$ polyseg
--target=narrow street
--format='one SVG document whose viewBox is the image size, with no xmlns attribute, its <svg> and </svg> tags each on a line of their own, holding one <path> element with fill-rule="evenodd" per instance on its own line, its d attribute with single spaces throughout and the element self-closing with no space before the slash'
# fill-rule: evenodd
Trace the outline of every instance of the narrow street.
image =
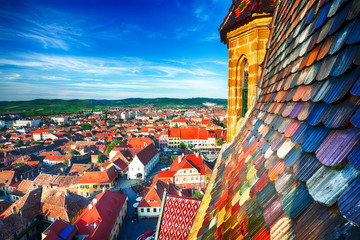
<svg viewBox="0 0 360 240">
<path fill-rule="evenodd" d="M 132 185 L 136 185 L 138 182 L 138 180 L 130 180 L 123 178 L 117 181 L 117 186 L 111 190 L 118 191 L 120 187 L 123 193 L 128 195 L 129 204 L 128 205 L 128 210 L 127 215 L 120 229 L 119 238 L 117 239 L 131 240 L 135 240 L 142 234 L 149 230 L 155 231 L 156 229 L 158 218 L 150 219 L 138 219 L 135 223 L 131 223 L 131 218 L 134 214 L 135 209 L 134 209 L 133 205 L 136 201 L 137 195 L 131 187 Z M 168 165 L 158 163 L 150 173 L 147 179 L 151 181 L 154 176 L 163 168 L 168 167 Z"/>
</svg>

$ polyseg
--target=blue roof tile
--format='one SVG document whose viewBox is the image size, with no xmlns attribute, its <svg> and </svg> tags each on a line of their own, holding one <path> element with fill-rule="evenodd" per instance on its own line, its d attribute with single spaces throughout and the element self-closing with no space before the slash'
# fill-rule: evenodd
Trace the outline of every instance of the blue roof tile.
<svg viewBox="0 0 360 240">
<path fill-rule="evenodd" d="M 351 6 L 348 3 L 335 17 L 334 24 L 333 24 L 329 33 L 331 35 L 335 33 L 344 22 L 347 16 Z"/>
<path fill-rule="evenodd" d="M 355 113 L 351 119 L 350 122 L 355 126 L 359 128 L 360 128 L 360 107 Z"/>
<path fill-rule="evenodd" d="M 338 201 L 339 207 L 341 212 L 344 216 L 347 219 L 360 226 L 360 179 L 359 177 L 358 179 L 354 181 L 340 197 Z"/>
<path fill-rule="evenodd" d="M 268 202 L 266 201 L 270 200 L 273 195 L 276 194 L 275 186 L 274 182 L 269 182 L 258 194 L 258 201 L 261 206 L 263 206 Z"/>
<path fill-rule="evenodd" d="M 360 55 L 360 46 L 351 46 L 342 51 L 337 58 L 333 68 L 331 70 L 330 75 L 333 76 L 339 76 L 349 69 L 353 63 L 353 61 L 356 57 Z"/>
<path fill-rule="evenodd" d="M 346 44 L 354 44 L 360 41 L 360 30 L 359 32 L 360 26 L 360 22 L 359 20 L 355 20 L 354 27 L 353 27 L 351 32 L 350 33 L 348 38 L 347 39 Z"/>
<path fill-rule="evenodd" d="M 360 78 L 358 78 L 356 82 L 350 91 L 351 94 L 353 95 L 360 96 Z"/>
<path fill-rule="evenodd" d="M 302 157 L 305 153 L 300 145 L 295 145 L 288 153 L 285 157 L 284 160 L 285 164 L 289 167 L 293 167 L 294 164 L 302 158 Z"/>
<path fill-rule="evenodd" d="M 353 166 L 359 170 L 360 170 L 360 145 L 358 145 L 351 153 L 348 157 L 348 159 Z"/>
<path fill-rule="evenodd" d="M 319 124 L 320 123 L 321 123 L 322 118 L 327 112 L 331 106 L 330 105 L 321 103 L 322 104 L 316 104 L 313 108 L 307 119 L 307 121 L 310 125 L 314 126 Z"/>
<path fill-rule="evenodd" d="M 315 152 L 317 149 L 330 133 L 331 131 L 332 130 L 322 126 L 320 127 L 308 127 L 305 133 L 304 140 L 302 143 L 302 147 L 305 152 Z"/>
<path fill-rule="evenodd" d="M 355 23 L 355 21 L 353 21 L 344 28 L 340 32 L 335 35 L 335 38 L 333 43 L 329 51 L 329 54 L 334 54 L 338 52 L 345 43 Z"/>
<path fill-rule="evenodd" d="M 305 153 L 300 159 L 294 166 L 293 168 L 295 175 L 297 179 L 303 182 L 306 182 L 322 165 L 317 159 L 314 154 L 310 153 Z"/>
<path fill-rule="evenodd" d="M 319 12 L 315 21 L 316 21 L 316 26 L 314 27 L 318 28 L 321 27 L 324 22 L 326 21 L 328 13 L 330 9 L 331 5 L 331 3 L 326 3 L 320 10 L 320 12 Z"/>
<path fill-rule="evenodd" d="M 354 180 L 358 177 L 360 172 L 353 167 L 348 163 L 341 171 L 337 170 L 328 168 L 323 166 L 317 171 L 314 174 L 307 182 L 307 186 L 310 194 L 314 200 L 324 205 L 328 206 L 332 206 L 336 202 L 338 198 L 347 188 L 351 183 Z"/>
<path fill-rule="evenodd" d="M 303 142 L 305 135 L 306 130 L 308 129 L 310 125 L 306 123 L 302 123 L 297 129 L 292 136 L 291 139 L 292 142 L 295 143 L 301 144 Z"/>
<path fill-rule="evenodd" d="M 352 115 L 358 108 L 360 104 L 360 98 L 359 98 L 352 96 L 350 99 L 340 104 L 330 106 L 329 109 L 325 115 L 323 116 L 322 121 L 325 126 L 329 128 L 338 128 L 344 126 L 350 119 Z"/>
<path fill-rule="evenodd" d="M 336 13 L 340 8 L 341 4 L 345 1 L 348 1 L 346 0 L 334 0 L 332 3 L 327 16 L 328 18 L 334 16 Z"/>
<path fill-rule="evenodd" d="M 282 198 L 283 209 L 284 211 L 289 217 L 293 218 L 297 218 L 302 212 L 308 208 L 313 201 L 311 197 L 308 192 L 306 185 L 302 183 L 295 188 L 290 189 Z"/>
<path fill-rule="evenodd" d="M 344 97 L 359 76 L 360 74 L 360 68 L 357 68 L 349 74 L 346 75 L 339 78 L 334 78 L 327 80 L 332 83 L 329 84 L 331 87 L 324 98 L 325 103 L 332 103 Z"/>
<path fill-rule="evenodd" d="M 319 102 L 324 99 L 324 98 L 330 90 L 332 87 L 332 86 L 336 84 L 337 80 L 338 79 L 332 78 L 329 79 L 321 82 L 320 83 L 317 88 L 312 97 L 311 96 L 311 101 L 314 102 Z"/>
</svg>

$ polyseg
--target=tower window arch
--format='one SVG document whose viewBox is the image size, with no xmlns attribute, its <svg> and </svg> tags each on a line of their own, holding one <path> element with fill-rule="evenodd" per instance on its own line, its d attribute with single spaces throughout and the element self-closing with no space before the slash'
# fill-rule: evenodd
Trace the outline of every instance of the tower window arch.
<svg viewBox="0 0 360 240">
<path fill-rule="evenodd" d="M 240 117 L 245 117 L 245 115 L 248 109 L 248 98 L 249 76 L 249 66 L 248 61 L 245 55 L 242 55 L 239 59 L 237 64 L 236 79 L 236 89 L 235 93 L 236 105 L 236 112 L 237 119 L 238 121 Z"/>
<path fill-rule="evenodd" d="M 242 72 L 242 117 L 245 117 L 245 115 L 248 109 L 248 81 L 249 71 L 249 67 L 247 59 L 244 59 L 243 63 Z"/>
</svg>

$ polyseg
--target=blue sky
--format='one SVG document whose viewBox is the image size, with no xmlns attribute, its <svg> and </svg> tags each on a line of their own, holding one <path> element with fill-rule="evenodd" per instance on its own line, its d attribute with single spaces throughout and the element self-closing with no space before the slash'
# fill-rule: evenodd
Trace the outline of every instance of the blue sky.
<svg viewBox="0 0 360 240">
<path fill-rule="evenodd" d="M 28 100 L 41 98 L 50 99 L 58 98 L 65 99 L 118 99 L 136 97 L 152 98 L 159 97 L 173 97 L 178 98 L 201 97 L 227 98 L 227 46 L 220 43 L 218 29 L 231 4 L 231 0 L 154 0 L 82 1 L 52 0 L 32 1 L 0 0 L 0 101 L 19 100 Z"/>
</svg>

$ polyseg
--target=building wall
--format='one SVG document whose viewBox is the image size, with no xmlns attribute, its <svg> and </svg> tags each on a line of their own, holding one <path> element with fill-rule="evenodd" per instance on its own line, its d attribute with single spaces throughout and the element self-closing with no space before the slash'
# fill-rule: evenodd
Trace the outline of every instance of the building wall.
<svg viewBox="0 0 360 240">
<path fill-rule="evenodd" d="M 179 148 L 180 140 L 180 138 L 169 138 L 169 148 Z"/>
<path fill-rule="evenodd" d="M 253 20 L 227 33 L 227 46 L 229 50 L 228 90 L 228 122 L 227 141 L 231 142 L 236 134 L 241 123 L 245 119 L 242 115 L 242 92 L 241 65 L 243 60 L 246 59 L 248 63 L 249 74 L 248 79 L 249 83 L 248 88 L 248 108 L 249 110 L 256 96 L 256 85 L 259 80 L 261 73 L 261 67 L 259 66 L 263 61 L 266 51 L 266 45 L 269 34 L 269 30 L 268 26 L 271 21 L 271 16 L 268 14 L 255 14 Z"/>
<path fill-rule="evenodd" d="M 122 207 L 116 220 L 110 233 L 109 239 L 118 239 L 119 235 L 120 228 L 122 225 L 124 217 L 125 218 L 127 211 L 127 205 L 126 200 Z"/>
<path fill-rule="evenodd" d="M 138 216 L 140 217 L 147 218 L 158 217 L 160 213 L 160 208 L 162 207 L 141 207 L 137 208 L 138 212 Z"/>
<path fill-rule="evenodd" d="M 174 176 L 174 181 L 175 185 L 180 187 L 182 189 L 201 189 L 205 188 L 205 176 L 200 174 L 195 168 L 191 168 L 193 169 L 182 169 L 178 170 Z"/>
<path fill-rule="evenodd" d="M 147 164 L 145 167 L 138 158 L 136 155 L 133 160 L 129 165 L 128 168 L 128 176 L 127 174 L 128 179 L 137 179 L 137 175 L 138 173 L 142 174 L 141 180 L 142 179 L 144 179 L 150 172 L 155 166 L 158 163 L 159 159 L 159 153 L 157 153 Z"/>
<path fill-rule="evenodd" d="M 100 193 L 102 190 L 104 186 L 106 190 L 110 190 L 114 183 L 114 181 L 112 182 L 96 183 L 78 184 L 78 195 L 80 195 L 86 197 L 96 194 Z"/>
<path fill-rule="evenodd" d="M 136 155 L 133 160 L 129 165 L 128 175 L 128 179 L 135 179 L 137 178 L 137 174 L 142 174 L 142 178 L 144 178 L 145 173 L 144 166 L 140 161 Z"/>
</svg>

